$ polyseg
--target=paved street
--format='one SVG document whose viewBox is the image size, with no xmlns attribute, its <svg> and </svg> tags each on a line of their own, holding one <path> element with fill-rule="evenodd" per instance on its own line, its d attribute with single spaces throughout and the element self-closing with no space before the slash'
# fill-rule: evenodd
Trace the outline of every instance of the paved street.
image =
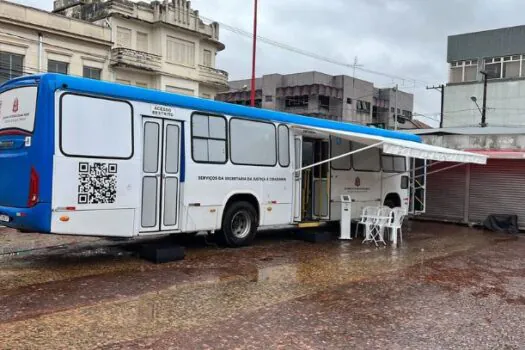
<svg viewBox="0 0 525 350">
<path fill-rule="evenodd" d="M 63 243 L 74 242 L 76 238 L 15 233 L 6 229 L 0 229 L 1 242 L 10 240 L 10 251 L 16 251 L 19 241 L 39 249 L 33 252 L 18 255 L 4 254 L 0 259 L 0 348 L 7 349 L 287 349 L 522 349 L 525 343 L 525 268 L 525 239 L 449 225 L 414 222 L 413 232 L 407 233 L 401 248 L 375 248 L 356 241 L 314 244 L 293 240 L 287 231 L 266 232 L 252 247 L 241 249 L 221 249 L 199 237 L 187 241 L 187 256 L 185 261 L 156 265 L 140 260 L 125 243 L 82 238 L 72 247 L 59 247 Z"/>
</svg>

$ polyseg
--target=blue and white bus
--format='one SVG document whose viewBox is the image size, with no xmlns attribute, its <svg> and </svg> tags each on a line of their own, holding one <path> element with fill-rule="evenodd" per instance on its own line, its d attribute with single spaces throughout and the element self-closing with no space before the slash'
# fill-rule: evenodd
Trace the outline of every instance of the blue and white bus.
<svg viewBox="0 0 525 350">
<path fill-rule="evenodd" d="M 424 145 L 418 136 L 332 121 L 253 108 L 64 75 L 45 74 L 18 78 L 0 86 L 0 224 L 18 229 L 46 233 L 126 237 L 206 231 L 217 234 L 229 246 L 247 246 L 253 239 L 259 226 L 288 225 L 340 220 L 340 195 L 347 194 L 353 198 L 352 215 L 357 218 L 364 205 L 409 206 L 409 158 L 482 163 L 487 159 L 483 156 Z"/>
</svg>

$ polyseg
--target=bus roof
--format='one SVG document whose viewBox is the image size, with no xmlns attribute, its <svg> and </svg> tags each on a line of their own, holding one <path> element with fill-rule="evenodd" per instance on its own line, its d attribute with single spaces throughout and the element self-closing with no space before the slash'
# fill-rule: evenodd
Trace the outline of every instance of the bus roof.
<svg viewBox="0 0 525 350">
<path fill-rule="evenodd" d="M 0 86 L 0 91 L 12 85 L 19 85 L 25 82 L 36 82 L 40 80 L 40 87 L 47 88 L 54 90 L 64 87 L 70 91 L 100 95 L 120 99 L 127 99 L 162 105 L 173 106 L 219 114 L 243 117 L 257 120 L 277 122 L 296 125 L 314 127 L 337 131 L 343 131 L 410 141 L 422 142 L 420 137 L 416 135 L 353 124 L 340 122 L 264 109 L 248 107 L 239 105 L 171 93 L 108 82 L 52 73 L 28 76 L 14 79 Z"/>
</svg>

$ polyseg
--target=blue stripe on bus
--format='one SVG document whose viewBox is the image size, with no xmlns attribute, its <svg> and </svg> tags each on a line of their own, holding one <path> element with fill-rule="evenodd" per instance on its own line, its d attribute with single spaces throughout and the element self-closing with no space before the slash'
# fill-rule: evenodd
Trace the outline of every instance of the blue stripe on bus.
<svg viewBox="0 0 525 350">
<path fill-rule="evenodd" d="M 336 130 L 410 141 L 422 142 L 419 136 L 405 133 L 334 121 L 262 109 L 248 107 L 216 101 L 187 96 L 107 82 L 50 73 L 41 75 L 15 79 L 11 83 L 17 83 L 24 79 L 42 79 L 42 87 L 64 88 L 70 91 L 100 95 L 120 99 L 126 99 L 158 104 L 175 106 L 189 109 L 249 118 L 260 120 L 270 121 Z"/>
</svg>

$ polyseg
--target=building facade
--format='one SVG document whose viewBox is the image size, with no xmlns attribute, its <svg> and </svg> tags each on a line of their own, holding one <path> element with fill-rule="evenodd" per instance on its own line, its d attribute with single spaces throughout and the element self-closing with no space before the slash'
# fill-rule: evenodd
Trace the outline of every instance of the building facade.
<svg viewBox="0 0 525 350">
<path fill-rule="evenodd" d="M 44 72 L 58 72 L 107 80 L 111 80 L 111 75 L 108 68 L 109 62 L 109 54 L 112 45 L 111 38 L 111 32 L 109 28 L 53 14 L 33 8 L 11 3 L 0 0 L 0 83 L 19 76 Z"/>
<path fill-rule="evenodd" d="M 525 128 L 509 127 L 489 127 L 483 128 L 476 127 L 436 129 L 419 132 L 424 142 L 428 144 L 484 154 L 489 157 L 486 165 L 443 163 L 436 164 L 429 169 L 426 186 L 426 212 L 421 218 L 467 224 L 481 225 L 488 216 L 493 214 L 518 215 L 518 224 L 521 229 L 525 229 L 525 207 L 522 203 L 522 199 L 525 194 L 525 187 L 523 181 L 525 170 Z"/>
<path fill-rule="evenodd" d="M 474 101 L 481 107 L 483 98 L 483 75 L 479 72 L 483 71 L 487 73 L 487 104 L 486 115 L 488 126 L 525 126 L 525 26 L 519 26 L 464 34 L 448 36 L 448 44 L 447 61 L 449 65 L 449 82 L 445 89 L 444 117 L 443 127 L 478 126 L 481 121 L 481 113 Z"/>
<path fill-rule="evenodd" d="M 219 40 L 219 27 L 217 23 L 206 24 L 201 20 L 197 11 L 191 9 L 189 1 L 183 0 L 146 3 L 123 0 L 55 0 L 53 13 L 0 0 L 0 64 L 1 79 L 6 80 L 21 75 L 42 72 L 54 72 L 75 75 L 208 98 L 214 98 L 217 91 L 227 89 L 228 73 L 215 68 L 215 56 L 225 47 Z"/>
<path fill-rule="evenodd" d="M 391 129 L 395 128 L 395 116 L 398 115 L 398 127 L 402 128 L 406 121 L 412 120 L 413 104 L 413 95 L 408 93 L 391 89 L 378 89 L 370 82 L 343 75 L 333 76 L 314 71 L 287 75 L 271 74 L 256 79 L 256 106 L 264 108 L 340 121 L 364 124 L 372 124 Z M 250 105 L 250 79 L 245 80 L 231 81 L 227 92 L 218 93 L 216 99 L 227 102 L 246 105 Z"/>
</svg>

